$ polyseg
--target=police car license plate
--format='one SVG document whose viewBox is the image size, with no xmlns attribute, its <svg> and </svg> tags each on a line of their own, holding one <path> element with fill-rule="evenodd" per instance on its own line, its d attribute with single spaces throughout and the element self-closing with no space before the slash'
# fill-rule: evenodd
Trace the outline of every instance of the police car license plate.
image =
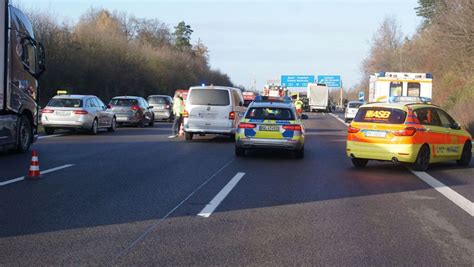
<svg viewBox="0 0 474 267">
<path fill-rule="evenodd" d="M 267 125 L 261 125 L 260 127 L 259 125 L 259 130 L 262 131 L 279 131 L 280 129 L 280 127 L 279 126 Z"/>
<path fill-rule="evenodd" d="M 366 137 L 372 137 L 385 138 L 387 133 L 388 132 L 382 131 L 366 131 L 365 134 Z"/>
</svg>

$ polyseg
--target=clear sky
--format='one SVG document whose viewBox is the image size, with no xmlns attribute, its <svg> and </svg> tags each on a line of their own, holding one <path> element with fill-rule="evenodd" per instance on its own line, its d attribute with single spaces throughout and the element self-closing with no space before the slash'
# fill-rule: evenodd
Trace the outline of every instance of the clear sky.
<svg viewBox="0 0 474 267">
<path fill-rule="evenodd" d="M 354 86 L 361 78 L 360 69 L 361 60 L 368 54 L 372 36 L 385 16 L 395 16 L 406 35 L 413 35 L 420 22 L 414 9 L 417 5 L 417 0 L 325 0 L 303 1 L 276 0 L 272 1 L 258 0 L 190 0 L 186 1 L 176 0 L 94 0 L 12 0 L 23 8 L 33 11 L 43 11 L 54 15 L 59 21 L 76 22 L 80 16 L 91 7 L 115 10 L 143 18 L 157 18 L 171 27 L 184 20 L 193 30 L 193 43 L 200 38 L 209 49 L 211 66 L 228 74 L 235 84 L 251 87 L 255 78 L 258 89 L 262 88 L 267 79 L 277 79 L 284 74 L 339 74 L 343 76 L 344 87 Z"/>
</svg>

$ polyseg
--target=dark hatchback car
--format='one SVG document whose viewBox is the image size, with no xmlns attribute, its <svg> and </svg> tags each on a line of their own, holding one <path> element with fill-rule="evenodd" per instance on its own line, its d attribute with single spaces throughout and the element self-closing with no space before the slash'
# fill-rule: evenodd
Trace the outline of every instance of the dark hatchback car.
<svg viewBox="0 0 474 267">
<path fill-rule="evenodd" d="M 150 127 L 154 125 L 154 119 L 153 106 L 149 106 L 149 105 L 145 99 L 141 97 L 131 96 L 119 96 L 113 98 L 109 103 L 108 108 L 115 114 L 117 123 L 118 125 L 127 124 L 136 125 L 139 127 L 144 127 L 147 123 Z"/>
<path fill-rule="evenodd" d="M 165 95 L 150 95 L 147 99 L 149 105 L 153 106 L 153 111 L 155 120 L 163 120 L 172 121 L 174 118 L 172 110 L 173 110 L 173 100 L 171 96 Z"/>
</svg>

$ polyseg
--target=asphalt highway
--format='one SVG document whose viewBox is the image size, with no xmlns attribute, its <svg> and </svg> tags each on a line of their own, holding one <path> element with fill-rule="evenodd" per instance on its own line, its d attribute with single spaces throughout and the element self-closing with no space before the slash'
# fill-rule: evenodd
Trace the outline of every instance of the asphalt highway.
<svg viewBox="0 0 474 267">
<path fill-rule="evenodd" d="M 21 180 L 28 170 L 31 154 L 0 154 L 0 265 L 172 265 L 362 265 L 451 265 L 474 266 L 474 219 L 471 213 L 474 199 L 474 164 L 467 168 L 459 168 L 454 162 L 432 165 L 426 175 L 446 186 L 432 186 L 409 170 L 408 166 L 384 162 L 372 162 L 364 169 L 355 169 L 345 154 L 346 125 L 329 114 L 312 114 L 305 124 L 306 130 L 305 159 L 295 159 L 291 154 L 274 151 L 253 152 L 243 158 L 234 157 L 234 144 L 225 137 L 198 137 L 190 143 L 180 139 L 168 139 L 171 123 L 159 123 L 147 128 L 120 127 L 115 133 L 101 132 L 97 137 L 84 134 L 68 134 L 41 139 L 33 147 L 39 154 L 41 171 L 51 170 L 36 181 Z M 452 199 L 441 193 L 447 187 L 458 196 Z M 462 198 L 464 203 L 455 203 Z"/>
</svg>

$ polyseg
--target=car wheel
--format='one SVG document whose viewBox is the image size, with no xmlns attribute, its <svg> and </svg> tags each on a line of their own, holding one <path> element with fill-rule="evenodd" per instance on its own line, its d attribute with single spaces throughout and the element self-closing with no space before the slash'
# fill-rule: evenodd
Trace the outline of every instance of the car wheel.
<svg viewBox="0 0 474 267">
<path fill-rule="evenodd" d="M 244 157 L 245 155 L 245 149 L 241 147 L 237 146 L 235 148 L 235 155 L 238 157 Z"/>
<path fill-rule="evenodd" d="M 151 127 L 155 126 L 154 125 L 155 118 L 154 115 L 148 125 Z"/>
<path fill-rule="evenodd" d="M 416 171 L 425 171 L 428 169 L 430 158 L 430 151 L 429 146 L 425 144 L 425 145 L 422 146 L 419 151 L 415 162 L 413 165 L 413 169 Z"/>
<path fill-rule="evenodd" d="M 140 128 L 144 128 L 145 126 L 145 117 L 144 117 L 137 123 L 137 127 Z"/>
<path fill-rule="evenodd" d="M 18 129 L 17 144 L 16 151 L 20 153 L 23 153 L 28 151 L 31 145 L 32 133 L 31 123 L 27 116 L 23 115 L 19 118 L 18 125 Z"/>
<path fill-rule="evenodd" d="M 90 130 L 90 134 L 92 135 L 96 135 L 98 132 L 98 123 L 97 119 L 94 119 L 92 126 Z"/>
<path fill-rule="evenodd" d="M 360 168 L 361 168 L 365 167 L 368 163 L 369 160 L 367 159 L 355 158 L 351 158 L 352 163 L 355 167 Z"/>
<path fill-rule="evenodd" d="M 193 133 L 189 132 L 185 132 L 185 140 L 189 141 L 193 139 Z"/>
<path fill-rule="evenodd" d="M 304 157 L 304 153 L 305 155 L 304 151 L 304 147 L 302 148 L 301 149 L 296 151 L 295 154 L 296 158 L 299 159 L 303 159 Z"/>
<path fill-rule="evenodd" d="M 116 128 L 116 119 L 114 116 L 111 123 L 111 125 L 108 129 L 109 132 L 115 132 Z"/>
<path fill-rule="evenodd" d="M 460 166 L 468 166 L 470 163 L 472 156 L 472 151 L 471 153 L 472 147 L 472 145 L 470 141 L 467 141 L 464 145 L 462 152 L 461 157 L 458 161 L 457 159 L 457 164 Z"/>
<path fill-rule="evenodd" d="M 44 131 L 46 135 L 50 135 L 54 134 L 54 129 L 49 127 L 44 127 Z"/>
</svg>

